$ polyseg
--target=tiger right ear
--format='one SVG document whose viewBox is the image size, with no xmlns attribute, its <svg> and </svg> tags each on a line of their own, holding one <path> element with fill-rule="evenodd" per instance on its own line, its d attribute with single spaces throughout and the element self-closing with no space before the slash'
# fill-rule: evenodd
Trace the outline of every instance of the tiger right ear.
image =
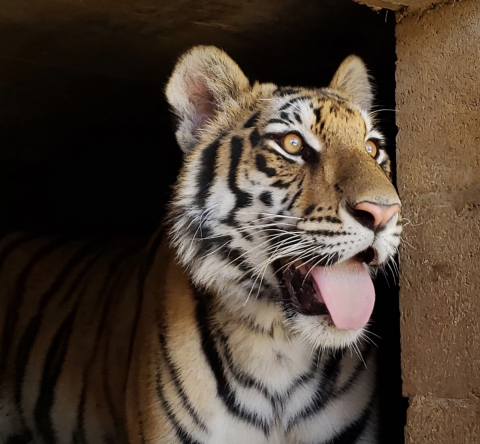
<svg viewBox="0 0 480 444">
<path fill-rule="evenodd" d="M 354 104 L 367 111 L 371 110 L 373 99 L 373 93 L 369 75 L 366 67 L 362 60 L 357 56 L 351 55 L 343 61 L 337 70 L 331 82 L 329 87 L 346 93 Z"/>
<path fill-rule="evenodd" d="M 176 137 L 181 149 L 186 153 L 190 152 L 198 142 L 199 131 L 221 113 L 233 113 L 238 107 L 238 100 L 241 95 L 250 88 L 249 81 L 234 61 L 224 52 L 214 46 L 196 46 L 184 54 L 179 60 L 168 82 L 166 89 L 166 96 L 168 101 L 179 120 Z"/>
</svg>

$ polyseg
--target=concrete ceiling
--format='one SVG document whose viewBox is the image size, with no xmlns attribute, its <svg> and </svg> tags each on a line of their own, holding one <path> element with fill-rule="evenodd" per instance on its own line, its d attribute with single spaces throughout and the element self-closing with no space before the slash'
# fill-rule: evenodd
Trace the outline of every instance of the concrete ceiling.
<svg viewBox="0 0 480 444">
<path fill-rule="evenodd" d="M 351 22 L 355 4 L 348 0 L 285 0 L 274 2 L 267 0 L 16 0 L 9 2 L 0 2 L 0 58 L 16 59 L 35 64 L 50 65 L 81 71 L 87 70 L 100 74 L 153 80 L 153 76 L 158 76 L 159 64 L 166 65 L 188 47 L 198 42 L 220 45 L 234 52 L 245 52 L 246 48 L 258 47 L 260 39 L 264 48 L 273 47 L 276 39 L 285 41 L 290 33 L 292 42 L 308 39 L 308 33 L 319 35 L 323 33 L 328 39 L 328 29 L 337 21 Z M 118 57 L 124 58 L 128 52 L 132 62 L 118 69 Z M 109 57 L 99 57 L 99 53 L 103 53 Z M 144 66 L 148 58 L 150 67 Z"/>
<path fill-rule="evenodd" d="M 447 0 L 354 0 L 359 3 L 367 5 L 375 9 L 388 9 L 396 11 L 402 10 L 406 8 L 414 10 L 420 10 L 430 8 L 433 4 L 443 3 Z"/>
</svg>

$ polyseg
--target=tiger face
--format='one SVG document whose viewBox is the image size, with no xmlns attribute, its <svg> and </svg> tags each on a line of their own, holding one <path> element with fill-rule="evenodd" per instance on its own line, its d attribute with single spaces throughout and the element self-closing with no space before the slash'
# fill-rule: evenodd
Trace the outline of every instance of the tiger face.
<svg viewBox="0 0 480 444">
<path fill-rule="evenodd" d="M 296 335 L 317 347 L 336 348 L 350 345 L 361 337 L 371 315 L 375 298 L 371 276 L 392 259 L 399 245 L 401 229 L 399 224 L 400 200 L 389 178 L 389 159 L 384 149 L 382 136 L 376 129 L 370 113 L 373 96 L 366 68 L 359 58 L 351 56 L 342 63 L 327 89 L 284 88 L 269 84 L 251 84 L 235 63 L 224 52 L 212 47 L 195 47 L 181 58 L 168 84 L 166 92 L 168 100 L 178 118 L 177 139 L 186 156 L 170 209 L 171 223 L 171 241 L 177 253 L 177 259 L 188 271 L 194 285 L 204 289 L 226 309 L 268 331 L 282 330 L 287 335 Z"/>
</svg>

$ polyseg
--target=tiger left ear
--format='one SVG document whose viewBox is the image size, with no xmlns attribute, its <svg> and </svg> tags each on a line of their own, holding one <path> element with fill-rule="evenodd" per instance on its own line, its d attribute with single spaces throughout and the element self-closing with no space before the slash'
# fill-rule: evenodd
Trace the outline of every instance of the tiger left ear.
<svg viewBox="0 0 480 444">
<path fill-rule="evenodd" d="M 369 75 L 366 67 L 363 61 L 357 56 L 351 55 L 345 59 L 337 70 L 329 86 L 330 88 L 338 90 L 346 94 L 354 104 L 367 111 L 371 109 L 373 101 L 373 93 Z"/>
<path fill-rule="evenodd" d="M 179 60 L 168 82 L 166 89 L 166 97 L 178 119 L 176 137 L 181 149 L 188 154 L 198 142 L 200 131 L 220 114 L 232 114 L 238 109 L 240 97 L 250 89 L 249 81 L 235 62 L 224 51 L 212 46 L 196 46 L 184 54 Z"/>
</svg>

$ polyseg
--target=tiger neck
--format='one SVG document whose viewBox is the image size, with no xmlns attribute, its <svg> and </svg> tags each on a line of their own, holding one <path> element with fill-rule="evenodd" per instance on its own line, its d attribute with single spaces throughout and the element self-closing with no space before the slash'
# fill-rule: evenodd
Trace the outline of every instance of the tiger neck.
<svg viewBox="0 0 480 444">
<path fill-rule="evenodd" d="M 201 329 L 201 334 L 205 349 L 212 338 L 218 338 L 212 342 L 229 368 L 243 375 L 255 374 L 258 381 L 261 381 L 273 393 L 283 392 L 293 381 L 311 370 L 318 362 L 319 351 L 311 349 L 314 348 L 288 329 L 286 318 L 280 304 L 264 300 L 255 300 L 249 301 L 240 307 L 234 308 L 210 295 L 203 292 L 196 291 L 195 296 L 197 304 L 197 321 Z"/>
<path fill-rule="evenodd" d="M 177 350 L 186 349 L 184 338 L 196 336 L 200 342 L 204 357 L 212 368 L 222 367 L 236 369 L 241 375 L 256 375 L 256 380 L 261 382 L 270 393 L 282 393 L 292 382 L 311 370 L 315 362 L 316 351 L 311 343 L 304 341 L 288 327 L 288 322 L 281 304 L 265 298 L 248 297 L 243 288 L 234 285 L 206 292 L 193 285 L 183 267 L 170 255 L 168 262 L 163 268 L 165 272 L 163 280 L 153 282 L 150 288 L 157 289 L 149 299 L 153 304 L 145 305 L 145 315 L 150 318 L 154 312 L 158 317 L 145 325 L 153 326 L 151 333 L 157 338 L 158 328 L 169 337 L 173 348 Z M 193 369 L 197 364 L 191 363 Z M 154 264 L 153 269 L 159 269 Z"/>
</svg>

